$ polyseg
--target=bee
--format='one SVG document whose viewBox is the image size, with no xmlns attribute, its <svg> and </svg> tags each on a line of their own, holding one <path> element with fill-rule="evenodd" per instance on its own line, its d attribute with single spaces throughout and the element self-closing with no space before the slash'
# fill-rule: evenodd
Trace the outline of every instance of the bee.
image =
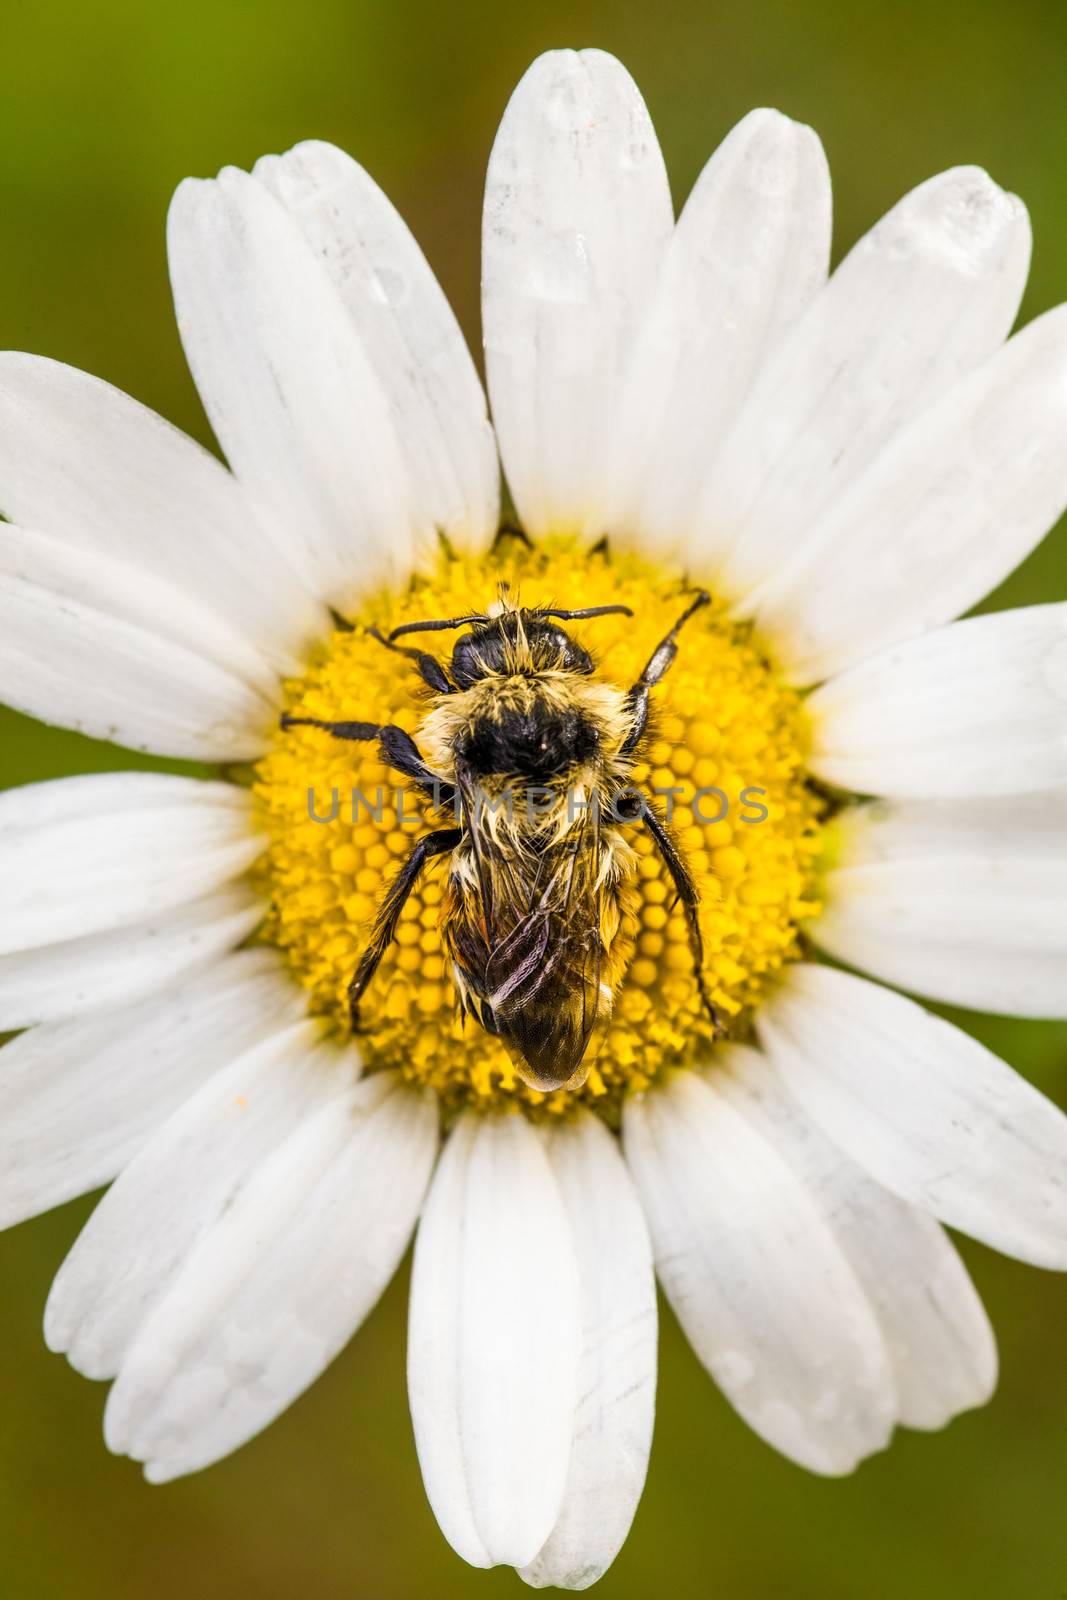
<svg viewBox="0 0 1067 1600">
<path fill-rule="evenodd" d="M 540 1091 L 581 1087 L 590 1067 L 590 1040 L 608 1019 L 626 965 L 618 935 L 637 860 L 622 827 L 639 824 L 649 832 L 686 914 L 695 978 L 703 1005 L 717 1029 L 716 1012 L 706 991 L 697 893 L 691 873 L 656 809 L 629 781 L 648 724 L 650 694 L 676 658 L 680 630 L 711 597 L 699 590 L 628 689 L 595 680 L 595 660 L 560 624 L 632 612 L 619 604 L 575 610 L 517 605 L 505 586 L 485 613 L 402 624 L 386 636 L 371 628 L 379 643 L 408 657 L 432 695 L 415 740 L 398 726 L 285 716 L 282 725 L 320 727 L 341 740 L 376 741 L 383 761 L 454 815 L 455 823 L 420 837 L 389 887 L 348 992 L 353 1029 L 358 1031 L 360 1002 L 396 932 L 402 910 L 428 862 L 444 854 L 451 858 L 441 916 L 441 939 L 452 971 L 459 1013 L 503 1041 L 525 1083 Z M 430 652 L 398 643 L 413 633 L 461 630 L 447 668 Z"/>
</svg>

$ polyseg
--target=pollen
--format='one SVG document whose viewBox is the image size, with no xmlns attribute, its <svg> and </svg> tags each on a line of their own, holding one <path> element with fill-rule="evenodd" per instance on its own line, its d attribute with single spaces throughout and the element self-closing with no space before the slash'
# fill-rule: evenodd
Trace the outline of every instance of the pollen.
<svg viewBox="0 0 1067 1600">
<path fill-rule="evenodd" d="M 653 715 L 631 782 L 660 809 L 699 889 L 705 986 L 728 1037 L 742 1037 L 768 983 L 799 951 L 804 921 L 814 916 L 824 802 L 804 774 L 807 734 L 801 696 L 781 683 L 750 630 L 713 603 L 685 625 L 674 665 L 652 694 Z M 581 1091 L 540 1093 L 521 1082 L 502 1044 L 470 1018 L 460 1022 L 440 931 L 448 856 L 431 861 L 403 909 L 395 937 L 360 1005 L 360 1042 L 368 1070 L 390 1067 L 437 1090 L 448 1107 L 509 1103 L 558 1115 L 581 1101 L 613 1117 L 624 1092 L 646 1088 L 663 1070 L 706 1056 L 718 1036 L 699 998 L 686 922 L 669 876 L 640 821 L 619 824 L 637 863 L 625 888 L 611 969 L 621 972 L 611 1018 L 593 1038 L 591 1071 Z M 309 1009 L 349 1030 L 347 990 L 388 887 L 419 836 L 455 820 L 379 759 L 376 743 L 343 741 L 317 728 L 282 729 L 254 772 L 255 805 L 270 843 L 260 867 L 270 908 L 263 936 L 282 950 L 309 999 Z M 503 580 L 527 606 L 627 605 L 634 613 L 566 625 L 595 660 L 597 679 L 628 688 L 685 604 L 680 580 L 629 555 L 582 551 L 564 540 L 530 548 L 504 536 L 489 562 L 447 558 L 402 594 L 381 594 L 327 640 L 303 676 L 285 685 L 289 712 L 326 721 L 394 723 L 416 738 L 432 697 L 411 663 L 373 637 L 404 622 L 485 612 Z M 438 633 L 404 641 L 447 658 L 457 633 Z"/>
</svg>

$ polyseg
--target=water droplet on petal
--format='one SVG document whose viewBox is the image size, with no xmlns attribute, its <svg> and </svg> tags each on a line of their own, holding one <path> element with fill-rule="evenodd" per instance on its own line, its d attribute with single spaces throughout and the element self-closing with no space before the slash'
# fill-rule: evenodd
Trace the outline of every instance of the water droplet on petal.
<svg viewBox="0 0 1067 1600">
<path fill-rule="evenodd" d="M 379 267 L 373 274 L 372 283 L 375 294 L 381 304 L 393 307 L 402 306 L 408 298 L 409 286 L 406 278 L 393 268 Z"/>
</svg>

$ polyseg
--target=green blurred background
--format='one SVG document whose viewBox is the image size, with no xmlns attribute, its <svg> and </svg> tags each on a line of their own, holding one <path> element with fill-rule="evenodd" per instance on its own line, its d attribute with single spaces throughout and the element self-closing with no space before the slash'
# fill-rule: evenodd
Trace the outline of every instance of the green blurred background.
<svg viewBox="0 0 1067 1600">
<path fill-rule="evenodd" d="M 106 376 L 205 441 L 206 430 L 173 327 L 164 259 L 163 214 L 175 183 L 316 136 L 339 142 L 363 161 L 405 212 L 476 345 L 480 188 L 493 131 L 512 84 L 536 52 L 560 44 L 605 46 L 625 59 L 648 97 L 680 204 L 712 147 L 750 106 L 772 103 L 820 130 L 834 170 L 838 256 L 907 188 L 941 167 L 976 161 L 1030 204 L 1036 257 L 1023 319 L 1067 296 L 1067 12 L 1059 0 L 900 0 L 893 5 L 765 0 L 627 4 L 542 0 L 534 7 L 260 0 L 254 3 L 47 0 L 33 7 L 7 0 L 2 11 L 0 114 L 0 345 L 42 352 Z M 262 1438 L 211 1471 L 163 1489 L 144 1486 L 134 1465 L 108 1456 L 99 1431 L 104 1394 L 45 1351 L 38 1331 L 50 1276 L 91 1208 L 85 1201 L 0 1237 L 0 1600 L 111 1600 L 142 1596 L 330 1600 L 336 1597 L 492 1596 L 523 1591 L 511 1572 L 474 1573 L 445 1546 L 422 1495 L 406 1409 L 404 1378 L 406 1270 L 350 1348 L 312 1392 Z M 779 1460 L 732 1416 L 665 1315 L 657 1429 L 649 1483 L 630 1541 L 598 1594 L 767 1600 L 868 1596 L 1062 1600 L 1067 1594 L 1067 1383 L 1064 1378 L 1067 1281 L 964 1247 L 1000 1335 L 1003 1379 L 995 1403 L 936 1436 L 906 1435 L 847 1482 L 822 1482 Z M 0 712 L 3 783 L 137 764 L 122 753 Z M 965 1024 L 1067 1106 L 1067 1028 L 964 1017 Z M 999 606 L 1067 595 L 1067 541 L 1061 528 L 990 603 Z"/>
</svg>

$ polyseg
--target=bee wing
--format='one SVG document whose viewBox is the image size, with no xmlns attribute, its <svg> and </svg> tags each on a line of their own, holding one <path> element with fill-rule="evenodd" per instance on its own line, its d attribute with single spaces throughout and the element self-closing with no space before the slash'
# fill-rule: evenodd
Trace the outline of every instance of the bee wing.
<svg viewBox="0 0 1067 1600">
<path fill-rule="evenodd" d="M 594 813 L 585 811 L 561 841 L 544 848 L 531 883 L 505 907 L 496 902 L 486 968 L 486 997 L 497 1029 L 527 1082 L 540 1089 L 553 1089 L 571 1083 L 578 1072 L 602 1007 L 600 911 L 601 843 L 599 823 Z"/>
</svg>

